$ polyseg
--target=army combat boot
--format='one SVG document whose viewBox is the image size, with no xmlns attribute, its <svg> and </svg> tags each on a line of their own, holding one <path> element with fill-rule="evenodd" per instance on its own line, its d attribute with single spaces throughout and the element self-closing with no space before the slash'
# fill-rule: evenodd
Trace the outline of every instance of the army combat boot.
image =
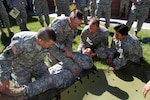
<svg viewBox="0 0 150 100">
<path fill-rule="evenodd" d="M 0 100 L 12 100 L 14 99 L 9 96 L 1 93 L 0 96 Z"/>
<path fill-rule="evenodd" d="M 1 93 L 0 96 L 0 100 L 24 100 L 24 97 L 22 96 L 11 96 L 4 94 Z"/>
</svg>

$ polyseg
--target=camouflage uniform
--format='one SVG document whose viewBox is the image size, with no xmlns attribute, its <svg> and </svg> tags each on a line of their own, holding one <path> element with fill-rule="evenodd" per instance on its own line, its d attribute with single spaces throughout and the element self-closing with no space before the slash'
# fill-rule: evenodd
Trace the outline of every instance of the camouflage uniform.
<svg viewBox="0 0 150 100">
<path fill-rule="evenodd" d="M 49 13 L 49 8 L 47 0 L 33 0 L 34 10 L 38 17 L 39 17 L 39 21 L 42 26 L 44 26 L 44 21 L 42 17 L 44 15 L 47 26 L 50 24 Z"/>
<path fill-rule="evenodd" d="M 87 19 L 88 13 L 90 2 L 90 0 L 75 0 L 76 6 L 76 8 L 80 10 L 83 14 L 84 20 L 84 24 L 88 24 L 88 20 Z"/>
<path fill-rule="evenodd" d="M 106 19 L 106 25 L 105 23 L 106 28 L 108 28 L 110 24 L 111 10 L 111 4 L 112 0 L 97 0 L 96 3 L 97 8 L 96 9 L 95 13 L 98 18 L 101 18 L 104 14 L 105 21 Z"/>
<path fill-rule="evenodd" d="M 3 33 L 2 26 L 2 20 L 0 18 L 0 36 L 1 34 L 1 30 Z"/>
<path fill-rule="evenodd" d="M 2 21 L 3 21 L 7 28 L 10 28 L 10 23 L 8 14 L 5 7 L 3 3 L 3 0 L 0 0 L 0 17 Z M 2 29 L 2 24 L 0 20 L 0 29 Z"/>
<path fill-rule="evenodd" d="M 95 16 L 96 3 L 96 0 L 91 0 L 90 4 L 91 8 L 91 13 L 90 11 L 91 15 L 91 16 Z"/>
<path fill-rule="evenodd" d="M 70 10 L 69 6 L 70 4 L 70 0 L 56 0 L 56 8 L 57 6 L 56 11 L 58 16 L 59 16 L 64 13 L 67 17 L 68 16 L 70 15 Z"/>
<path fill-rule="evenodd" d="M 90 33 L 89 29 L 89 25 L 86 25 L 88 26 L 84 26 L 86 27 L 82 30 L 80 43 L 78 47 L 78 51 L 82 52 L 81 51 L 83 47 L 85 47 L 92 48 L 94 52 L 95 51 L 97 55 L 97 56 L 104 59 L 106 58 L 106 54 L 105 52 L 108 47 L 108 34 L 109 36 L 108 30 L 104 27 L 100 26 L 99 30 L 93 35 Z"/>
<path fill-rule="evenodd" d="M 10 9 L 14 8 L 14 7 L 18 9 L 20 12 L 20 13 L 16 19 L 16 21 L 19 26 L 21 31 L 28 30 L 26 25 L 27 23 L 27 15 L 26 8 L 25 8 L 27 4 L 26 0 L 7 0 L 7 4 L 8 4 Z"/>
<path fill-rule="evenodd" d="M 54 53 L 55 53 L 56 50 L 55 49 L 59 49 L 59 51 L 63 53 L 63 49 L 66 45 L 71 51 L 72 49 L 72 43 L 74 39 L 74 38 L 77 34 L 77 30 L 72 30 L 70 26 L 69 27 L 68 17 L 65 17 L 62 16 L 55 18 L 51 24 L 50 26 L 52 27 L 56 34 L 56 43 L 58 48 L 55 48 L 54 51 L 51 52 Z M 51 55 L 53 54 L 50 54 L 49 57 L 48 57 L 52 64 L 53 65 L 58 62 L 57 59 L 54 59 L 56 58 Z"/>
<path fill-rule="evenodd" d="M 121 68 L 127 64 L 127 61 L 131 61 L 136 63 L 140 63 L 140 59 L 142 56 L 142 48 L 139 41 L 138 41 L 136 37 L 135 37 L 130 34 L 129 33 L 123 41 L 120 41 L 115 38 L 114 37 L 111 45 L 111 52 L 109 52 L 110 56 L 109 54 L 109 58 L 113 58 L 113 65 L 114 65 L 116 69 L 120 69 Z M 117 53 L 117 55 L 115 58 L 115 53 Z"/>
<path fill-rule="evenodd" d="M 49 75 L 47 74 L 42 77 L 38 80 L 25 86 L 25 93 L 27 97 L 31 97 L 38 94 L 42 93 L 49 89 L 56 88 L 64 88 L 70 85 L 74 82 L 76 78 L 74 76 L 71 72 L 70 70 L 66 69 L 64 64 L 63 63 L 59 63 L 49 68 Z M 74 52 L 74 58 L 73 56 L 74 64 L 78 64 L 76 65 L 80 66 L 82 72 L 83 69 L 88 69 L 92 68 L 93 64 L 93 62 L 91 58 L 90 58 L 86 55 L 82 54 L 78 52 Z M 70 67 L 73 65 L 69 65 Z"/>
<path fill-rule="evenodd" d="M 132 5 L 129 15 L 128 20 L 126 24 L 128 27 L 130 29 L 132 25 L 136 18 L 137 18 L 137 25 L 134 31 L 137 32 L 139 32 L 141 29 L 143 23 L 148 16 L 150 4 L 150 0 L 136 0 L 136 3 Z"/>
<path fill-rule="evenodd" d="M 120 13 L 119 11 L 120 16 L 119 14 L 120 18 L 123 12 L 124 12 L 124 7 L 125 9 L 125 18 L 127 18 L 129 9 L 130 3 L 131 0 L 120 0 Z"/>
<path fill-rule="evenodd" d="M 41 77 L 43 76 L 41 75 L 48 73 L 48 68 L 45 64 L 43 59 L 47 54 L 49 50 L 50 49 L 44 49 L 36 43 L 36 32 L 21 32 L 19 33 L 14 35 L 13 39 L 12 37 L 12 41 L 10 44 L 3 52 L 0 56 L 0 61 L 1 65 L 0 72 L 0 81 L 6 80 L 10 80 L 10 73 L 13 72 L 12 75 L 11 75 L 14 82 L 15 87 L 19 87 L 20 85 L 24 85 L 29 83 L 32 82 L 32 76 L 33 76 L 37 79 Z M 17 54 L 14 55 L 11 48 L 13 47 L 14 45 L 17 49 Z"/>
</svg>

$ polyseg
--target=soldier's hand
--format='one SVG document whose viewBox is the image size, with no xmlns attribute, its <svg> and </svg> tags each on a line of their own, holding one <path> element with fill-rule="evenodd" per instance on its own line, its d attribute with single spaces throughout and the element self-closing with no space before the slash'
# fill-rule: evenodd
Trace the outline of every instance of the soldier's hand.
<svg viewBox="0 0 150 100">
<path fill-rule="evenodd" d="M 92 57 L 96 56 L 96 53 L 93 53 L 91 49 L 92 48 L 83 48 L 82 51 L 83 54 L 87 55 L 92 58 Z"/>
<path fill-rule="evenodd" d="M 145 99 L 147 94 L 150 90 L 150 81 L 146 83 L 143 89 L 143 95 Z"/>
<path fill-rule="evenodd" d="M 9 80 L 5 80 L 7 81 L 3 81 L 1 82 L 0 80 L 0 92 L 6 91 L 4 90 L 7 88 L 9 88 Z"/>
<path fill-rule="evenodd" d="M 109 69 L 110 71 L 114 71 L 115 69 L 115 67 L 111 67 L 110 65 Z"/>
</svg>

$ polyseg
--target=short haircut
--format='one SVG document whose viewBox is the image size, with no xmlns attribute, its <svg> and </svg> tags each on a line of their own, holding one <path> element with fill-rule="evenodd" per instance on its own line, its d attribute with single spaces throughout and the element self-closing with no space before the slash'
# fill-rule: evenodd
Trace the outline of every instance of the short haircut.
<svg viewBox="0 0 150 100">
<path fill-rule="evenodd" d="M 115 32 L 116 31 L 123 35 L 128 35 L 129 28 L 125 25 L 124 24 L 120 24 L 114 27 Z"/>
<path fill-rule="evenodd" d="M 47 41 L 51 40 L 56 41 L 56 37 L 55 33 L 51 27 L 43 27 L 38 31 L 37 36 L 37 38 L 39 38 L 43 40 L 43 41 Z"/>
<path fill-rule="evenodd" d="M 94 24 L 96 24 L 99 28 L 99 25 L 100 23 L 98 18 L 96 17 L 92 17 L 89 22 L 89 23 Z"/>
<path fill-rule="evenodd" d="M 73 10 L 70 14 L 70 17 L 75 18 L 77 17 L 78 19 L 83 20 L 83 15 L 81 11 L 77 9 Z"/>
</svg>

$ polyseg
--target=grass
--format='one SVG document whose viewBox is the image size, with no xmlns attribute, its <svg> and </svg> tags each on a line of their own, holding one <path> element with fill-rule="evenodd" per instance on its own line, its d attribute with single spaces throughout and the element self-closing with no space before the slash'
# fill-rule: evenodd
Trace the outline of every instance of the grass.
<svg viewBox="0 0 150 100">
<path fill-rule="evenodd" d="M 30 31 L 38 31 L 41 27 L 39 22 L 37 16 L 29 16 L 28 19 L 27 27 L 28 27 Z M 150 64 L 150 54 L 149 52 L 150 48 L 149 44 L 141 43 L 143 50 L 143 55 L 144 61 L 142 62 L 143 64 L 143 66 L 148 68 Z M 0 42 L 0 54 L 4 49 L 9 43 L 7 42 L 10 42 L 9 34 L 7 32 L 6 28 L 2 29 L 4 30 L 5 34 L 1 35 L 0 38 L 1 39 Z M 140 31 L 138 35 L 140 40 L 144 39 L 142 38 L 150 37 L 149 31 L 150 31 L 150 30 L 145 30 L 144 29 Z M 18 26 L 16 24 L 15 20 L 12 18 L 10 18 L 11 24 L 11 29 L 12 29 L 14 33 L 16 33 L 20 32 L 20 30 Z M 77 48 L 80 40 L 80 36 L 78 34 L 77 36 L 74 40 L 73 45 L 73 50 L 75 50 L 75 52 Z M 102 69 L 106 69 L 105 68 L 107 69 L 107 66 L 104 64 L 103 64 L 99 61 L 98 61 L 94 63 L 97 67 L 101 66 Z M 112 33 L 113 33 L 113 28 L 111 25 L 109 28 L 109 32 Z M 109 45 L 110 45 L 112 38 L 111 34 L 109 37 Z M 81 25 L 80 29 L 82 29 L 84 26 L 85 25 Z M 55 18 L 50 18 L 50 23 L 53 19 Z M 133 33 L 133 29 L 131 29 L 130 33 Z M 102 25 L 104 26 L 103 23 Z M 46 27 L 46 24 L 45 25 Z"/>
</svg>

